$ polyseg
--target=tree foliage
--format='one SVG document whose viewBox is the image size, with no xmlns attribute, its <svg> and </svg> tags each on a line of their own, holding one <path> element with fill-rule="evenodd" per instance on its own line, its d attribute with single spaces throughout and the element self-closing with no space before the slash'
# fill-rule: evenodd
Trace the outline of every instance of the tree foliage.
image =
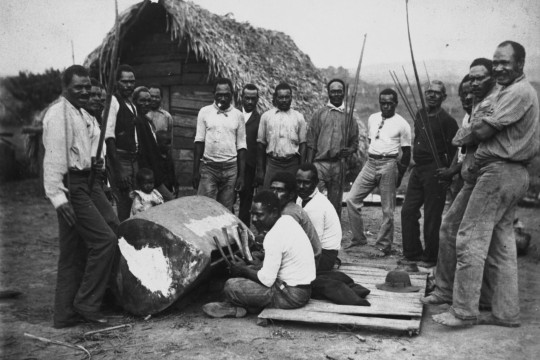
<svg viewBox="0 0 540 360">
<path fill-rule="evenodd" d="M 2 82 L 5 92 L 1 99 L 10 114 L 6 114 L 7 119 L 3 119 L 9 121 L 15 119 L 22 120 L 27 124 L 32 122 L 34 114 L 44 109 L 61 94 L 62 89 L 61 84 L 61 71 L 52 68 L 47 70 L 43 73 L 35 74 L 31 72 L 21 72 L 16 76 L 5 77 Z"/>
</svg>

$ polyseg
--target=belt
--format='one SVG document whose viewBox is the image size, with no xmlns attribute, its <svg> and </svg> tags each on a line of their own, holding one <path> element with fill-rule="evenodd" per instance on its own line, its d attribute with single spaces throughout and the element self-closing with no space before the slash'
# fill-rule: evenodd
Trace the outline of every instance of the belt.
<svg viewBox="0 0 540 360">
<path fill-rule="evenodd" d="M 280 156 L 266 155 L 269 157 L 275 160 L 280 161 L 287 161 L 291 160 L 296 157 L 300 157 L 299 156 L 298 154 L 292 154 L 294 155 L 284 156 Z"/>
<path fill-rule="evenodd" d="M 378 160 L 385 159 L 394 159 L 398 157 L 398 154 L 390 155 L 384 155 L 370 154 L 369 152 L 368 157 L 370 158 Z"/>
<path fill-rule="evenodd" d="M 69 175 L 74 176 L 86 177 L 90 176 L 91 172 L 91 169 L 86 169 L 82 170 L 78 169 L 69 169 L 68 171 Z"/>
</svg>

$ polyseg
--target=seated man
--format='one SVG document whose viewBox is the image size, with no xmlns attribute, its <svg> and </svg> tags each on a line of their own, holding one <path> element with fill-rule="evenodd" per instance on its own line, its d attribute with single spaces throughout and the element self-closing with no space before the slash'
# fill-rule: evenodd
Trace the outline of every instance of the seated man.
<svg viewBox="0 0 540 360">
<path fill-rule="evenodd" d="M 340 221 L 335 209 L 329 200 L 323 194 L 318 191 L 317 186 L 319 182 L 317 168 L 312 164 L 306 163 L 301 165 L 296 175 L 297 187 L 300 198 L 297 203 L 301 205 L 309 216 L 316 230 L 320 240 L 322 248 L 322 254 L 316 271 L 322 271 L 331 270 L 336 262 L 339 249 L 341 248 L 342 231 Z"/>
<path fill-rule="evenodd" d="M 311 243 L 315 258 L 316 267 L 320 258 L 322 247 L 317 232 L 310 219 L 308 214 L 296 203 L 297 193 L 297 189 L 295 175 L 287 172 L 279 172 L 271 179 L 270 190 L 274 192 L 280 201 L 281 211 L 281 215 L 289 215 L 298 222 L 303 229 Z"/>
<path fill-rule="evenodd" d="M 264 241 L 265 258 L 261 270 L 256 270 L 246 265 L 231 265 L 230 271 L 233 278 L 229 279 L 225 284 L 224 290 L 226 301 L 210 303 L 203 306 L 203 312 L 212 317 L 242 317 L 246 315 L 248 309 L 252 312 L 257 312 L 267 306 L 283 309 L 292 309 L 302 307 L 309 301 L 311 294 L 311 283 L 315 278 L 315 268 L 314 255 L 308 238 L 298 223 L 291 217 L 287 215 L 281 215 L 279 200 L 276 195 L 269 191 L 262 191 L 254 197 L 251 211 L 252 221 L 259 233 L 267 231 Z"/>
</svg>

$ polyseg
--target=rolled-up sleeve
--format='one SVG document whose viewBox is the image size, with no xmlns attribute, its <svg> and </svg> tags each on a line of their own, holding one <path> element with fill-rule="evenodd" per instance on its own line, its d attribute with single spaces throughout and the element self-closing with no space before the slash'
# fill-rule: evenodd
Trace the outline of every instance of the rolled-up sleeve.
<svg viewBox="0 0 540 360">
<path fill-rule="evenodd" d="M 299 126 L 298 139 L 300 144 L 303 143 L 305 143 L 307 139 L 307 124 L 305 120 L 303 115 L 299 113 L 298 115 L 299 117 L 298 122 L 299 120 Z"/>
<path fill-rule="evenodd" d="M 308 126 L 307 135 L 307 147 L 313 149 L 316 153 L 317 147 L 317 143 L 320 131 L 320 121 L 319 119 L 321 115 L 321 111 L 316 111 L 312 117 L 312 118 Z"/>
<path fill-rule="evenodd" d="M 107 119 L 107 123 L 106 130 L 105 139 L 111 138 L 115 138 L 115 129 L 117 116 L 119 109 L 119 105 L 118 101 L 114 95 L 111 100 L 111 103 L 109 113 Z"/>
<path fill-rule="evenodd" d="M 257 142 L 267 145 L 267 141 L 266 136 L 268 117 L 268 113 L 264 113 L 261 117 L 258 130 Z"/>
<path fill-rule="evenodd" d="M 283 250 L 280 247 L 280 241 L 270 241 L 270 239 L 265 239 L 263 244 L 265 252 L 265 256 L 262 269 L 257 272 L 258 278 L 262 284 L 270 288 L 274 283 L 277 277 L 281 264 Z"/>
<path fill-rule="evenodd" d="M 237 151 L 243 149 L 247 149 L 245 123 L 243 119 L 243 115 L 240 113 L 240 115 L 236 118 L 238 119 L 237 124 L 238 122 L 236 136 L 237 134 L 236 141 L 236 145 Z"/>
<path fill-rule="evenodd" d="M 359 145 L 359 128 L 358 124 L 359 120 L 357 116 L 353 115 L 353 119 L 350 130 L 348 142 L 348 146 L 355 150 L 355 151 L 358 149 Z"/>
<path fill-rule="evenodd" d="M 197 119 L 196 135 L 195 136 L 194 142 L 205 142 L 206 134 L 206 126 L 204 118 L 204 108 L 199 111 Z"/>
<path fill-rule="evenodd" d="M 50 108 L 45 115 L 43 121 L 43 142 L 45 150 L 43 167 L 44 175 L 44 187 L 46 195 L 56 209 L 61 205 L 68 202 L 66 195 L 67 191 L 63 184 L 63 177 L 67 172 L 68 167 L 67 158 L 67 150 L 70 143 L 70 139 L 66 137 L 66 112 L 64 103 L 62 101 Z"/>
</svg>

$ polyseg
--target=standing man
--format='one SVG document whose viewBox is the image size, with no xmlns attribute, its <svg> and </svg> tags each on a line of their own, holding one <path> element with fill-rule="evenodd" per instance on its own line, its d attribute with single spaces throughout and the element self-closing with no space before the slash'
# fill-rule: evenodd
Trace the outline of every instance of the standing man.
<svg viewBox="0 0 540 360">
<path fill-rule="evenodd" d="M 132 96 L 135 86 L 135 76 L 132 68 L 128 65 L 120 65 L 117 70 L 116 79 L 116 92 L 112 98 L 107 122 L 106 135 L 107 155 L 111 169 L 111 182 L 118 201 L 117 207 L 119 220 L 122 221 L 129 218 L 132 204 L 132 200 L 129 195 L 135 184 L 135 176 L 138 170 L 138 141 L 135 128 L 136 108 L 132 101 Z"/>
<path fill-rule="evenodd" d="M 173 123 L 173 119 L 169 112 L 168 112 L 161 107 L 161 102 L 162 100 L 160 87 L 156 85 L 153 85 L 148 88 L 151 98 L 150 110 L 146 115 L 150 120 L 153 127 L 153 131 L 156 133 L 159 131 L 166 131 L 172 135 Z"/>
<path fill-rule="evenodd" d="M 421 300 L 426 304 L 433 304 L 452 303 L 454 276 L 456 268 L 456 237 L 471 195 L 476 183 L 478 175 L 478 168 L 475 163 L 476 144 L 465 145 L 461 138 L 465 135 L 470 134 L 470 127 L 472 123 L 482 121 L 482 117 L 491 116 L 496 105 L 498 92 L 494 90 L 496 83 L 492 73 L 492 61 L 485 58 L 479 58 L 472 62 L 468 78 L 471 85 L 471 94 L 474 94 L 476 103 L 470 119 L 468 118 L 454 138 L 453 143 L 462 147 L 465 151 L 465 155 L 459 165 L 464 185 L 443 218 L 440 233 L 440 241 L 437 266 L 435 273 L 435 289 L 431 295 Z M 483 290 L 482 302 L 484 306 L 491 306 L 491 298 L 487 281 Z"/>
<path fill-rule="evenodd" d="M 378 186 L 380 190 L 383 218 L 375 246 L 367 249 L 376 256 L 384 256 L 390 253 L 394 234 L 394 213 L 396 198 L 396 189 L 400 181 L 399 177 L 403 176 L 410 162 L 411 146 L 411 131 L 409 123 L 395 112 L 398 102 L 397 94 L 394 90 L 386 88 L 379 95 L 379 103 L 381 111 L 370 116 L 368 122 L 369 145 L 367 162 L 354 182 L 347 199 L 347 206 L 353 237 L 349 248 L 354 246 L 367 245 L 361 211 L 363 206 L 363 200 Z M 401 159 L 398 160 L 400 148 L 402 153 Z"/>
<path fill-rule="evenodd" d="M 164 184 L 166 175 L 163 167 L 159 148 L 157 142 L 156 134 L 153 131 L 151 120 L 145 115 L 149 112 L 152 102 L 150 92 L 148 88 L 141 86 L 135 89 L 133 93 L 133 101 L 137 110 L 137 116 L 135 121 L 136 127 L 136 132 L 139 146 L 138 161 L 138 166 L 140 169 L 145 168 L 152 169 L 154 176 L 154 186 L 160 193 L 165 201 L 169 201 L 174 199 L 174 195 L 170 192 Z"/>
<path fill-rule="evenodd" d="M 426 127 L 443 168 L 438 169 L 423 129 L 420 128 L 424 125 L 415 126 L 415 133 L 413 154 L 414 166 L 410 176 L 405 199 L 401 212 L 403 243 L 403 255 L 407 261 L 421 261 L 420 266 L 431 267 L 436 264 L 439 244 L 439 233 L 442 214 L 445 204 L 448 181 L 442 177 L 437 175 L 439 171 L 449 167 L 456 150 L 451 142 L 458 129 L 457 121 L 441 108 L 442 102 L 447 98 L 445 84 L 438 80 L 433 80 L 425 91 L 425 97 L 427 104 L 427 114 L 424 118 Z M 420 231 L 419 220 L 421 216 L 420 207 L 424 206 L 424 249 L 420 240 Z M 420 112 L 416 114 L 417 124 L 422 124 Z"/>
<path fill-rule="evenodd" d="M 80 65 L 73 65 L 66 69 L 62 76 L 63 94 L 58 102 L 50 107 L 44 117 L 43 143 L 45 148 L 44 167 L 44 187 L 47 196 L 57 211 L 59 228 L 59 256 L 54 309 L 54 328 L 62 328 L 76 325 L 82 318 L 92 322 L 104 323 L 108 322 L 99 312 L 100 307 L 110 275 L 117 244 L 116 232 L 119 222 L 103 191 L 101 175 L 104 170 L 104 161 L 95 162 L 100 133 L 99 124 L 84 108 L 88 101 L 91 84 L 88 71 Z M 92 170 L 96 173 L 96 180 L 91 190 L 88 186 L 89 177 Z"/>
<path fill-rule="evenodd" d="M 226 281 L 224 290 L 226 301 L 222 302 L 209 303 L 203 306 L 203 312 L 212 317 L 242 317 L 246 315 L 248 309 L 258 312 L 267 306 L 280 309 L 291 309 L 303 307 L 309 301 L 311 294 L 311 283 L 315 278 L 315 265 L 312 248 L 306 235 L 298 223 L 288 215 L 281 215 L 279 201 L 276 195 L 269 191 L 262 191 L 254 197 L 251 213 L 253 222 L 259 233 L 266 233 L 263 244 L 265 252 L 264 262 L 259 270 L 243 265 L 232 265 L 230 269 L 232 278 Z"/>
<path fill-rule="evenodd" d="M 300 164 L 305 161 L 306 151 L 306 140 L 307 126 L 303 115 L 297 111 L 291 108 L 292 98 L 292 88 L 286 83 L 279 83 L 275 89 L 273 102 L 276 107 L 267 111 L 262 115 L 258 133 L 258 141 L 259 150 L 257 154 L 258 159 L 257 168 L 256 182 L 263 185 L 265 189 L 269 188 L 271 179 L 277 172 L 284 171 L 295 174 Z"/>
<path fill-rule="evenodd" d="M 351 124 L 347 124 L 346 110 L 344 105 L 345 85 L 341 79 L 332 79 L 327 85 L 329 101 L 326 105 L 315 112 L 311 120 L 307 134 L 307 162 L 314 163 L 318 171 L 320 180 L 318 187 L 321 192 L 327 191 L 327 197 L 333 205 L 339 217 L 341 217 L 343 189 L 342 168 L 341 159 L 347 158 L 356 152 L 358 147 L 358 124 L 353 117 Z"/>
<path fill-rule="evenodd" d="M 492 113 L 472 122 L 470 136 L 461 137 L 464 144 L 479 143 L 475 155 L 476 163 L 479 168 L 477 182 L 471 194 L 457 234 L 456 245 L 457 265 L 455 275 L 452 305 L 447 312 L 433 316 L 434 321 L 447 326 L 459 326 L 475 324 L 484 324 L 515 327 L 520 325 L 519 312 L 518 275 L 516 248 L 513 225 L 516 204 L 525 194 L 529 184 L 529 178 L 526 166 L 540 151 L 540 128 L 538 96 L 535 90 L 525 78 L 523 71 L 525 60 L 525 48 L 515 41 L 504 41 L 497 48 L 493 57 L 493 74 L 498 85 L 494 91 L 498 92 L 497 101 Z M 491 314 L 479 316 L 479 305 L 484 268 L 488 269 L 489 282 L 493 289 Z"/>
<path fill-rule="evenodd" d="M 250 210 L 253 197 L 254 189 L 256 185 L 255 180 L 257 160 L 257 138 L 260 119 L 260 115 L 257 110 L 257 104 L 259 99 L 258 88 L 253 84 L 246 84 L 242 90 L 242 110 L 244 117 L 246 133 L 246 139 L 247 149 L 244 180 L 244 188 L 238 193 L 239 197 L 239 219 L 249 227 L 251 222 Z"/>
<path fill-rule="evenodd" d="M 280 202 L 281 210 L 281 215 L 288 215 L 298 222 L 310 240 L 314 254 L 316 265 L 317 266 L 321 255 L 322 247 L 316 230 L 311 221 L 309 216 L 300 205 L 296 204 L 297 194 L 297 187 L 295 175 L 285 172 L 279 172 L 274 177 L 271 182 L 270 190 L 277 196 Z"/>
<path fill-rule="evenodd" d="M 91 78 L 91 88 L 88 101 L 84 107 L 87 112 L 94 116 L 100 125 L 101 126 L 104 107 L 104 103 L 102 100 L 102 94 L 104 90 L 103 86 L 96 78 Z"/>
<path fill-rule="evenodd" d="M 300 198 L 297 200 L 297 204 L 301 205 L 308 215 L 317 232 L 321 244 L 322 250 L 321 256 L 317 270 L 322 271 L 332 270 L 337 260 L 338 252 L 341 247 L 342 232 L 340 221 L 334 208 L 326 196 L 319 192 L 317 185 L 319 182 L 318 173 L 316 167 L 310 163 L 306 163 L 301 165 L 297 172 L 296 177 L 298 193 Z"/>
<path fill-rule="evenodd" d="M 227 208 L 232 211 L 236 194 L 235 191 L 241 191 L 244 186 L 246 142 L 245 125 L 242 113 L 231 105 L 233 88 L 231 80 L 224 78 L 218 78 L 215 84 L 214 93 L 214 104 L 203 107 L 198 113 L 194 152 L 193 187 L 199 190 L 197 194 L 215 199 Z"/>
</svg>

